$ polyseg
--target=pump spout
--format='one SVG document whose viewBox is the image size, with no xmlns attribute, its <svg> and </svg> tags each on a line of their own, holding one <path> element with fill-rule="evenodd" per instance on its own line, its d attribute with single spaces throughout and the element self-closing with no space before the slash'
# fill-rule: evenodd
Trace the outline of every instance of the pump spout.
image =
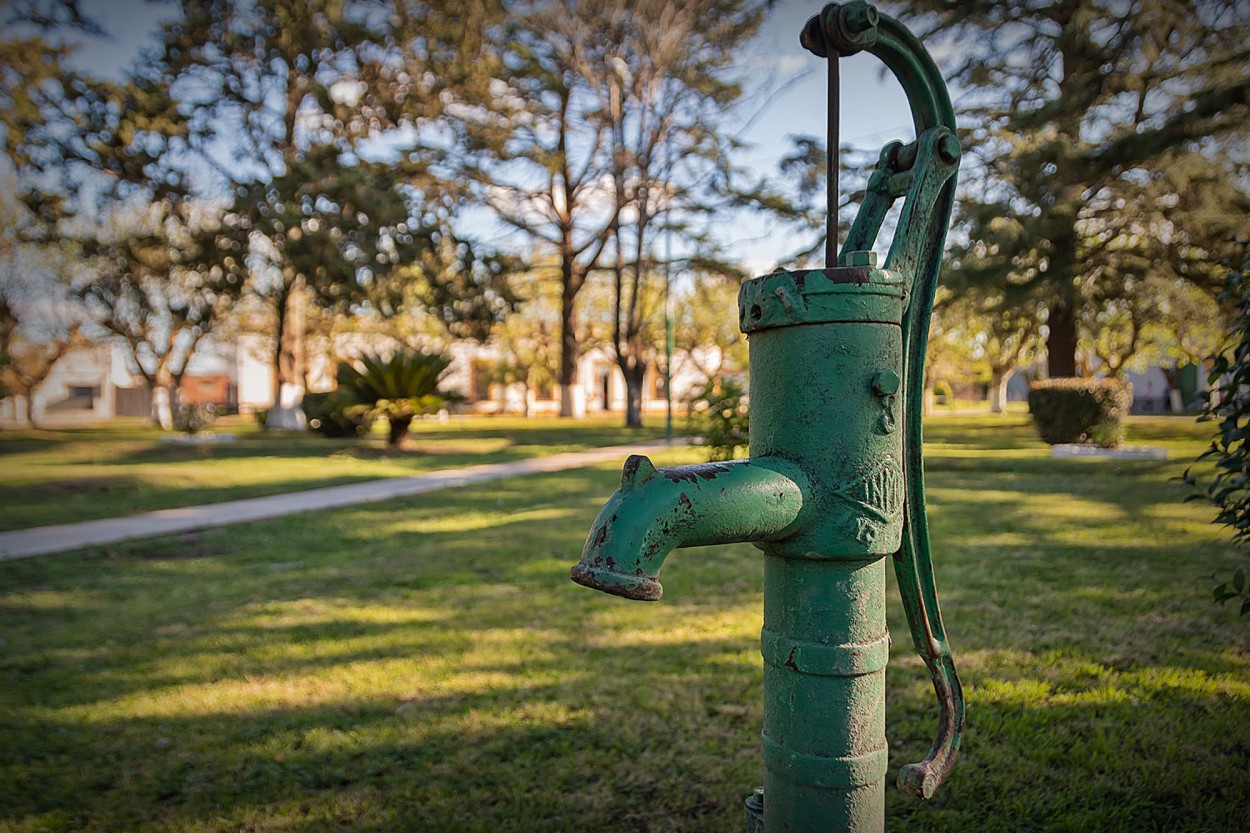
<svg viewBox="0 0 1250 833">
<path fill-rule="evenodd" d="M 664 591 L 657 577 L 668 554 L 675 548 L 717 544 L 781 540 L 801 527 L 807 483 L 799 468 L 785 459 L 771 457 L 656 469 L 649 459 L 635 454 L 626 460 L 619 490 L 611 497 L 591 527 L 580 561 L 572 570 L 571 579 L 578 584 L 627 598 L 648 601 L 658 600 Z"/>
</svg>

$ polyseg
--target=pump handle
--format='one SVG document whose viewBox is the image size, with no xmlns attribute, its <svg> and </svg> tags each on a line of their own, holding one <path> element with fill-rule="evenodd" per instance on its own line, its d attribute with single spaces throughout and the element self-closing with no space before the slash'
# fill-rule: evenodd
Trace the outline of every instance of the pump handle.
<svg viewBox="0 0 1250 833">
<path fill-rule="evenodd" d="M 802 45 L 819 56 L 833 59 L 863 50 L 877 56 L 895 74 L 907 96 L 917 137 L 913 144 L 892 143 L 886 146 L 867 186 L 865 197 L 837 260 L 843 266 L 848 252 L 871 249 L 892 202 L 901 196 L 906 198 L 884 267 L 908 278 L 909 296 L 902 323 L 904 344 L 904 467 L 907 477 L 903 545 L 894 557 L 896 574 L 913 641 L 931 676 L 940 709 L 936 740 L 923 761 L 901 767 L 897 785 L 902 791 L 926 799 L 932 796 L 956 758 L 964 726 L 965 703 L 945 633 L 938 602 L 927 523 L 923 474 L 922 435 L 924 360 L 944 241 L 954 202 L 956 175 L 960 153 L 953 108 L 942 76 L 918 38 L 896 20 L 863 1 L 829 5 L 806 23 L 800 40 Z"/>
</svg>

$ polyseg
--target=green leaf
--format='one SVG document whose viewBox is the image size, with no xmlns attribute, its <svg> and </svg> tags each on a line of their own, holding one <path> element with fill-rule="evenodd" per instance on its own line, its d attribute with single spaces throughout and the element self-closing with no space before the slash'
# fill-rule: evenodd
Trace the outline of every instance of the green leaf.
<svg viewBox="0 0 1250 833">
<path fill-rule="evenodd" d="M 1250 614 L 1250 598 L 1246 598 L 1243 602 L 1240 609 L 1239 614 L 1243 616 Z"/>
<path fill-rule="evenodd" d="M 1245 589 L 1246 576 L 1244 570 L 1239 568 L 1234 574 L 1232 582 L 1233 588 L 1239 593 L 1243 592 Z"/>
</svg>

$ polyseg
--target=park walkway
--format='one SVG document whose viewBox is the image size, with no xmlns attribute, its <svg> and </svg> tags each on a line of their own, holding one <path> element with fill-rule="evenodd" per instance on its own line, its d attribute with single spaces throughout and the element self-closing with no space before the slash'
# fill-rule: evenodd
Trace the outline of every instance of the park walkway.
<svg viewBox="0 0 1250 833">
<path fill-rule="evenodd" d="M 384 500 L 514 476 L 572 469 L 605 462 L 623 462 L 628 455 L 645 453 L 688 442 L 681 437 L 670 444 L 663 441 L 605 447 L 505 462 L 442 470 L 414 476 L 385 479 L 212 504 L 160 510 L 130 516 L 10 531 L 0 533 L 0 562 L 140 539 L 263 520 L 287 515 Z"/>
</svg>

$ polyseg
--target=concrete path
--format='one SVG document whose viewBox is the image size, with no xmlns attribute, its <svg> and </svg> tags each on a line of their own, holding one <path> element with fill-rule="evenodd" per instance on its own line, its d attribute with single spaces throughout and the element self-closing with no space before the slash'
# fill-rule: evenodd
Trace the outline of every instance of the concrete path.
<svg viewBox="0 0 1250 833">
<path fill-rule="evenodd" d="M 124 517 L 11 531 L 0 533 L 0 561 L 31 557 L 87 547 L 261 520 L 302 512 L 326 509 L 419 494 L 439 489 L 483 482 L 511 476 L 566 470 L 604 462 L 623 462 L 628 455 L 661 450 L 671 446 L 662 442 L 614 446 L 499 463 L 444 470 L 408 477 L 386 479 L 206 505 L 161 510 Z M 673 446 L 689 442 L 683 438 L 673 441 Z"/>
</svg>

